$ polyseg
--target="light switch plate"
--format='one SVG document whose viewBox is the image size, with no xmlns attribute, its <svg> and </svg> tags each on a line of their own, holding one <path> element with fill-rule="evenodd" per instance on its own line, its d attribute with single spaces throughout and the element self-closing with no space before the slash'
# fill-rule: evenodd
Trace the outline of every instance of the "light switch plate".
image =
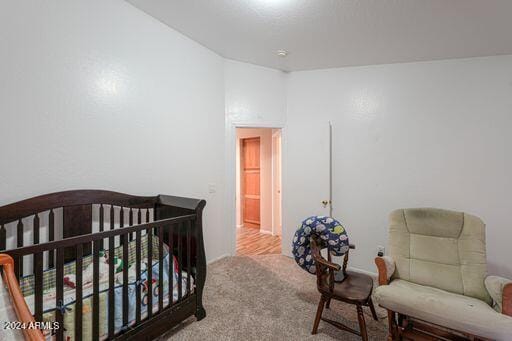
<svg viewBox="0 0 512 341">
<path fill-rule="evenodd" d="M 208 185 L 208 189 L 209 193 L 216 193 L 216 184 L 212 184 L 212 183 Z"/>
</svg>

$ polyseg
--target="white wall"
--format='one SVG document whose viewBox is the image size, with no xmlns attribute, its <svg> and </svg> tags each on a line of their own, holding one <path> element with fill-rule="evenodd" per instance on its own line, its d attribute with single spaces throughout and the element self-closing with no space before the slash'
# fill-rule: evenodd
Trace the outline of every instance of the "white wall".
<svg viewBox="0 0 512 341">
<path fill-rule="evenodd" d="M 489 268 L 490 273 L 512 276 L 510 257 L 512 194 L 512 133 L 512 56 L 359 67 L 293 73 L 289 76 L 288 91 L 287 137 L 291 141 L 317 133 L 310 129 L 314 122 L 332 120 L 334 127 L 334 214 L 346 225 L 350 238 L 358 246 L 351 259 L 352 266 L 375 272 L 373 261 L 377 245 L 386 243 L 388 213 L 395 208 L 431 206 L 468 212 L 481 217 L 487 224 L 487 244 Z M 283 238 L 290 239 L 298 222 L 291 222 L 285 218 L 294 216 L 293 207 L 299 207 L 307 195 L 299 185 L 291 189 L 287 182 L 300 183 L 301 171 L 285 167 L 283 177 L 285 190 L 292 191 L 286 195 L 284 201 L 289 200 L 284 212 Z M 302 145 L 289 143 L 284 162 L 294 164 L 312 157 L 308 148 L 297 150 Z"/>
<path fill-rule="evenodd" d="M 241 210 L 241 199 L 240 172 L 241 168 L 240 161 L 240 139 L 249 138 L 260 137 L 260 232 L 272 234 L 273 228 L 273 200 L 272 196 L 273 192 L 273 172 L 272 129 L 266 128 L 239 128 L 237 131 L 237 155 L 236 168 L 238 172 L 237 176 L 236 187 L 237 226 L 243 225 Z"/>
<path fill-rule="evenodd" d="M 0 205 L 42 193 L 75 188 L 103 188 L 137 194 L 167 193 L 207 199 L 205 238 L 208 260 L 234 251 L 235 199 L 235 126 L 286 127 L 283 131 L 283 252 L 289 253 L 289 242 L 298 222 L 290 218 L 310 214 L 300 209 L 307 195 L 302 186 L 288 187 L 287 183 L 307 183 L 301 164 L 311 158 L 317 146 L 304 148 L 318 132 L 310 129 L 319 122 L 334 121 L 334 212 L 345 224 L 358 248 L 351 260 L 353 266 L 374 271 L 372 261 L 376 245 L 386 243 L 387 213 L 397 207 L 434 206 L 466 211 L 481 216 L 488 225 L 488 251 L 491 272 L 512 276 L 512 269 L 507 257 L 512 236 L 508 214 L 511 210 L 511 160 L 512 56 L 347 68 L 286 74 L 279 71 L 223 59 L 120 0 L 104 1 L 2 1 L 0 16 L 0 134 L 1 138 Z M 208 184 L 216 184 L 216 193 L 209 193 Z"/>
<path fill-rule="evenodd" d="M 270 127 L 280 128 L 284 126 L 286 119 L 286 82 L 287 74 L 277 70 L 225 59 L 224 68 L 225 111 L 226 167 L 226 184 L 225 209 L 227 220 L 226 224 L 231 227 L 232 233 L 229 233 L 230 253 L 235 255 L 236 243 L 236 236 L 234 226 L 236 226 L 236 200 L 235 196 L 236 190 L 236 142 L 236 132 L 235 127 Z M 283 137 L 283 149 L 287 139 Z"/>
<path fill-rule="evenodd" d="M 242 124 L 243 123 L 255 125 L 260 124 L 269 125 L 267 124 L 283 125 L 286 119 L 286 82 L 287 74 L 281 71 L 231 60 L 225 60 L 225 98 L 226 116 L 230 123 Z"/>
<path fill-rule="evenodd" d="M 207 200 L 204 228 L 207 258 L 212 259 L 225 254 L 229 246 L 224 237 L 226 226 L 223 221 L 224 175 L 224 59 L 185 37 L 121 0 L 61 1 L 40 0 L 20 1 L 2 1 L 0 16 L 0 134 L 2 142 L 0 146 L 0 205 L 44 193 L 77 188 L 101 188 L 136 194 L 154 195 L 160 193 L 203 198 Z M 210 194 L 207 187 L 209 183 L 217 185 L 217 192 Z"/>
</svg>

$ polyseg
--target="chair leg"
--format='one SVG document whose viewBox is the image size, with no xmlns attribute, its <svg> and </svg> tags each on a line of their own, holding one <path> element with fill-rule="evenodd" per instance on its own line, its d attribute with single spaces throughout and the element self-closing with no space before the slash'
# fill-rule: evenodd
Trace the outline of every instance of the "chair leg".
<svg viewBox="0 0 512 341">
<path fill-rule="evenodd" d="M 312 335 L 314 335 L 318 332 L 317 331 L 322 314 L 326 300 L 323 295 L 322 295 L 318 306 L 316 316 L 314 322 L 313 330 L 312 331 Z"/>
<path fill-rule="evenodd" d="M 329 309 L 330 309 L 331 298 L 328 298 L 326 304 L 326 308 Z"/>
<path fill-rule="evenodd" d="M 373 319 L 376 321 L 378 321 L 378 316 L 377 316 L 375 308 L 372 300 L 370 296 L 368 303 L 369 306 L 372 314 Z"/>
<path fill-rule="evenodd" d="M 363 310 L 361 305 L 357 305 L 357 313 L 360 329 L 361 337 L 363 341 L 368 341 L 368 339 L 366 327 Z"/>
<path fill-rule="evenodd" d="M 389 310 L 387 311 L 388 315 L 388 336 L 387 340 L 390 341 L 392 341 L 396 339 L 396 331 L 397 333 L 396 321 L 395 312 Z"/>
</svg>

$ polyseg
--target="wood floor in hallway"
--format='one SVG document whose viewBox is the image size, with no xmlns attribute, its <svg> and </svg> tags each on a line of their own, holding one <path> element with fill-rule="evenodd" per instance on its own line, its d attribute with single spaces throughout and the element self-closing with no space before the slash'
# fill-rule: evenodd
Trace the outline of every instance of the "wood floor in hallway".
<svg viewBox="0 0 512 341">
<path fill-rule="evenodd" d="M 237 228 L 237 247 L 236 249 L 237 255 L 247 256 L 251 255 L 272 254 L 281 254 L 281 237 L 268 234 L 260 233 L 258 228 L 247 228 L 243 227 L 241 228 Z"/>
</svg>

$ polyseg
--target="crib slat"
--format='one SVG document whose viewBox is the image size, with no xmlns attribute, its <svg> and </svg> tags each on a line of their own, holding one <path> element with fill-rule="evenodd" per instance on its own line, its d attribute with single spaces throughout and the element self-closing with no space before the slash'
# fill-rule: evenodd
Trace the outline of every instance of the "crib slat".
<svg viewBox="0 0 512 341">
<path fill-rule="evenodd" d="M 183 222 L 179 224 L 178 233 L 178 284 L 178 301 L 181 301 L 182 297 L 182 266 L 183 262 L 182 257 L 182 241 L 184 224 Z"/>
<path fill-rule="evenodd" d="M 63 321 L 64 319 L 63 312 L 64 314 L 63 296 L 64 298 L 63 291 L 64 263 L 64 248 L 57 248 L 56 275 L 56 308 L 57 306 L 56 315 L 56 321 L 60 327 L 57 331 L 57 341 L 63 341 L 64 337 L 63 335 L 64 329 Z"/>
<path fill-rule="evenodd" d="M 133 210 L 130 206 L 130 212 L 129 210 L 130 214 L 128 216 L 128 226 L 133 226 Z M 133 233 L 130 233 L 128 236 L 131 242 L 133 239 Z"/>
<path fill-rule="evenodd" d="M 23 238 L 23 232 L 24 228 L 23 223 L 21 219 L 18 220 L 17 229 L 17 248 L 22 247 L 24 243 Z M 16 266 L 20 269 L 18 271 L 18 275 L 19 277 L 23 276 L 23 257 L 22 255 L 19 259 L 18 266 Z"/>
<path fill-rule="evenodd" d="M 146 211 L 146 223 L 149 223 L 150 217 L 150 212 L 149 207 Z"/>
<path fill-rule="evenodd" d="M 48 239 L 49 241 L 53 241 L 55 237 L 55 217 L 53 209 L 51 209 L 49 213 L 49 220 Z M 53 269 L 54 265 L 54 250 L 50 250 L 48 253 L 48 267 Z"/>
<path fill-rule="evenodd" d="M 191 295 L 191 245 L 191 241 L 190 234 L 192 227 L 191 221 L 189 220 L 188 219 L 186 226 L 186 245 L 187 251 L 186 249 L 187 267 L 187 295 Z"/>
<path fill-rule="evenodd" d="M 159 225 L 158 229 L 159 245 L 158 243 L 159 265 L 159 269 L 158 290 L 158 295 L 159 295 L 158 299 L 159 313 L 161 313 L 163 309 L 163 270 L 164 272 L 163 265 L 163 240 L 164 236 L 163 232 L 163 227 Z"/>
<path fill-rule="evenodd" d="M 82 316 L 83 296 L 83 292 L 82 288 L 83 282 L 82 278 L 83 262 L 83 245 L 80 243 L 76 245 L 76 271 L 75 275 L 76 279 L 76 284 L 75 295 L 76 293 L 75 302 L 75 339 L 78 341 L 82 340 Z"/>
<path fill-rule="evenodd" d="M 128 281 L 128 263 L 129 254 L 128 234 L 122 234 L 123 246 L 123 290 L 122 294 L 123 298 L 122 304 L 123 308 L 123 326 L 128 327 L 128 318 L 129 318 L 128 314 L 129 310 Z"/>
<path fill-rule="evenodd" d="M 141 224 L 142 222 L 142 215 L 140 207 L 139 209 L 136 210 L 138 210 L 137 217 L 137 224 Z"/>
<path fill-rule="evenodd" d="M 129 210 L 129 226 L 133 226 L 134 217 L 133 214 L 133 210 L 131 207 Z M 129 240 L 132 241 L 133 239 L 133 233 L 130 233 L 129 236 Z"/>
<path fill-rule="evenodd" d="M 99 297 L 99 255 L 100 247 L 103 248 L 103 240 L 96 240 L 93 244 L 93 299 L 92 326 L 93 328 L 92 333 L 92 337 L 94 341 L 99 340 L 99 306 L 100 302 Z"/>
<path fill-rule="evenodd" d="M 33 221 L 33 244 L 39 244 L 40 235 L 39 232 L 40 220 L 38 215 L 37 212 L 34 216 Z M 36 256 L 34 253 L 33 258 L 33 263 L 35 267 L 36 260 Z"/>
<path fill-rule="evenodd" d="M 49 214 L 48 215 L 48 241 L 50 242 L 54 240 L 55 238 L 55 214 L 53 213 L 53 209 L 51 209 Z M 48 251 L 48 268 L 53 268 L 54 260 L 54 256 L 55 252 L 53 250 L 49 250 L 51 251 Z"/>
<path fill-rule="evenodd" d="M 35 291 L 35 296 L 34 294 L 35 299 L 34 316 L 36 321 L 41 322 L 43 314 L 43 253 L 35 253 L 34 256 L 34 269 Z"/>
<path fill-rule="evenodd" d="M 152 294 L 153 287 L 152 282 L 153 278 L 152 275 L 152 228 L 149 228 L 146 230 L 148 245 L 147 244 L 148 249 L 148 253 L 147 260 L 148 258 L 147 277 L 147 287 L 148 291 L 147 295 L 148 301 L 147 307 L 148 307 L 147 313 L 148 318 L 151 318 L 152 316 L 153 305 Z"/>
<path fill-rule="evenodd" d="M 33 224 L 33 244 L 39 244 L 40 234 L 39 235 L 40 220 L 38 214 L 36 214 L 34 215 Z"/>
<path fill-rule="evenodd" d="M 99 213 L 99 230 L 100 232 L 104 231 L 104 209 L 103 204 L 100 204 Z"/>
<path fill-rule="evenodd" d="M 24 256 L 21 256 L 13 255 L 14 265 L 15 263 L 14 269 L 15 275 L 18 281 L 19 281 L 20 275 L 20 267 L 18 266 L 17 265 L 23 257 Z"/>
<path fill-rule="evenodd" d="M 115 311 L 114 280 L 115 271 L 114 266 L 114 237 L 110 237 L 109 240 L 108 259 L 109 257 L 109 277 L 108 300 L 108 335 L 111 339 L 114 335 L 114 323 Z"/>
<path fill-rule="evenodd" d="M 141 288 L 140 284 L 141 272 L 141 232 L 139 229 L 136 233 L 136 289 L 136 304 L 135 308 L 136 310 L 135 315 L 136 319 L 136 323 L 139 323 L 141 319 Z"/>
<path fill-rule="evenodd" d="M 124 226 L 124 208 L 122 207 L 120 207 L 120 211 L 119 218 L 120 228 L 123 228 Z M 120 245 L 124 245 L 124 239 L 121 235 L 119 238 Z"/>
<path fill-rule="evenodd" d="M 169 306 L 173 306 L 173 298 L 174 278 L 174 255 L 173 257 L 174 251 L 174 242 L 173 238 L 174 228 L 174 224 L 170 224 L 168 231 L 168 235 L 169 257 Z"/>
<path fill-rule="evenodd" d="M 104 217 L 104 205 L 102 204 L 100 204 L 99 211 L 99 231 L 102 232 L 104 231 L 104 224 L 105 226 Z M 102 239 L 100 246 L 100 249 L 103 250 L 104 248 L 104 243 Z"/>
<path fill-rule="evenodd" d="M 5 250 L 6 248 L 6 230 L 4 225 L 2 223 L 0 230 L 0 250 Z"/>
<path fill-rule="evenodd" d="M 112 205 L 111 204 L 110 213 L 110 228 L 111 230 L 114 229 L 115 222 L 115 218 L 114 214 L 115 214 L 114 210 L 114 206 Z"/>
</svg>

